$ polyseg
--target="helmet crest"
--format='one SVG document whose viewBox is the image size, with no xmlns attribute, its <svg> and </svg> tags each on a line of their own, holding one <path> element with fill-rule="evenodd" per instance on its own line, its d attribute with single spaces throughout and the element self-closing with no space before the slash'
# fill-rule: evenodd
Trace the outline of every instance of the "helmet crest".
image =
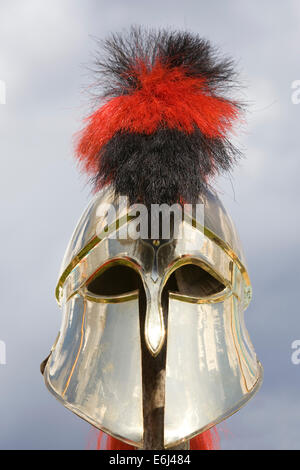
<svg viewBox="0 0 300 470">
<path fill-rule="evenodd" d="M 226 92 L 234 86 L 233 63 L 227 59 L 220 59 L 208 41 L 190 33 L 161 31 L 145 31 L 133 27 L 128 35 L 113 35 L 103 43 L 106 56 L 97 62 L 97 70 L 102 80 L 101 106 L 85 120 L 86 126 L 79 135 L 76 151 L 77 157 L 83 169 L 93 177 L 96 190 L 112 182 L 116 192 L 129 197 L 130 202 L 157 203 L 196 202 L 200 194 L 204 192 L 211 178 L 220 172 L 229 171 L 241 153 L 230 142 L 228 138 L 234 124 L 240 118 L 242 105 L 226 97 Z"/>
</svg>

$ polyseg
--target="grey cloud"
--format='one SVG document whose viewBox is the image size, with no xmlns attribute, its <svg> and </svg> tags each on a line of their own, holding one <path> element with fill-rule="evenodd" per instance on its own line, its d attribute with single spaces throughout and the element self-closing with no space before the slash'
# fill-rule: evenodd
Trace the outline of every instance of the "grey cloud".
<svg viewBox="0 0 300 470">
<path fill-rule="evenodd" d="M 239 138 L 247 157 L 229 179 L 221 178 L 216 182 L 225 204 L 235 220 L 244 244 L 254 288 L 254 299 L 246 315 L 246 321 L 252 338 L 265 369 L 264 385 L 255 399 L 226 423 L 230 433 L 222 433 L 222 448 L 272 448 L 276 449 L 299 448 L 299 366 L 291 365 L 291 341 L 300 338 L 298 290 L 299 270 L 299 170 L 298 143 L 300 107 L 291 103 L 291 82 L 299 78 L 300 2 L 289 0 L 283 4 L 271 0 L 243 2 L 237 0 L 204 2 L 154 1 L 63 1 L 13 0 L 0 5 L 0 79 L 5 80 L 7 88 L 7 105 L 0 105 L 1 237 L 1 294 L 0 337 L 7 345 L 7 366 L 0 366 L 0 448 L 85 448 L 90 427 L 64 408 L 49 395 L 39 374 L 39 364 L 48 352 L 60 326 L 60 312 L 55 302 L 53 293 L 61 260 L 70 235 L 90 196 L 90 191 L 76 170 L 72 156 L 72 135 L 80 126 L 80 121 L 86 111 L 86 96 L 81 89 L 89 80 L 82 64 L 89 63 L 95 45 L 92 36 L 104 37 L 108 32 L 128 27 L 132 23 L 187 28 L 208 37 L 230 55 L 236 58 L 248 89 L 242 92 L 250 102 L 249 125 Z"/>
</svg>

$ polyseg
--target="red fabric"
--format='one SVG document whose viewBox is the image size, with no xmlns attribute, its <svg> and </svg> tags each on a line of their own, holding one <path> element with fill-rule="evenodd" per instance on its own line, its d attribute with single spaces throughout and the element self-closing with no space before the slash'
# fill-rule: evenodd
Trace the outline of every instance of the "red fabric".
<svg viewBox="0 0 300 470">
<path fill-rule="evenodd" d="M 113 436 L 107 435 L 101 431 L 99 431 L 97 442 L 97 446 L 96 449 L 99 450 L 133 450 L 136 448 L 132 446 L 114 438 Z M 105 437 L 106 437 L 106 442 L 103 442 Z"/>
<path fill-rule="evenodd" d="M 96 174 L 98 167 L 98 157 L 100 149 L 119 131 L 128 131 L 134 133 L 152 134 L 161 125 L 168 128 L 181 130 L 191 134 L 197 126 L 205 136 L 225 138 L 239 114 L 238 110 L 234 103 L 213 95 L 206 85 L 204 78 L 186 76 L 184 67 L 170 68 L 157 61 L 150 71 L 143 62 L 138 63 L 132 73 L 138 80 L 141 86 L 130 94 L 114 97 L 86 119 L 87 126 L 81 133 L 76 150 L 76 154 L 84 169 L 90 174 Z"/>
<path fill-rule="evenodd" d="M 219 450 L 220 448 L 220 441 L 218 433 L 216 429 L 217 428 L 213 428 L 200 434 L 192 439 L 191 438 L 190 445 L 190 450 Z"/>
<path fill-rule="evenodd" d="M 218 450 L 220 447 L 218 431 L 214 428 L 197 436 L 190 440 L 190 450 Z M 113 436 L 105 435 L 103 432 L 99 431 L 97 442 L 97 450 L 133 450 L 136 448 L 129 445 L 112 437 Z M 104 437 L 106 437 L 106 442 L 104 442 Z"/>
</svg>

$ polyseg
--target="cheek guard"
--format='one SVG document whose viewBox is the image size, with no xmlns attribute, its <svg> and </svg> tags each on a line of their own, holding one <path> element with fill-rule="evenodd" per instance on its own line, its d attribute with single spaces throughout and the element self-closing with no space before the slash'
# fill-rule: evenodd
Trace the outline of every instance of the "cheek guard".
<svg viewBox="0 0 300 470">
<path fill-rule="evenodd" d="M 48 388 L 65 406 L 96 427 L 100 428 L 107 432 L 131 442 L 142 445 L 143 429 L 141 356 L 139 321 L 138 294 L 137 292 L 118 303 L 99 302 L 86 298 L 83 293 L 75 294 L 70 300 L 63 304 L 64 318 L 59 339 L 45 370 L 45 378 Z"/>
<path fill-rule="evenodd" d="M 118 220 L 111 230 L 117 232 L 130 223 L 110 190 L 99 192 L 85 212 L 75 231 L 65 256 L 56 292 L 63 311 L 63 318 L 59 336 L 45 367 L 44 376 L 47 387 L 63 405 L 99 429 L 137 447 L 143 447 L 145 428 L 143 396 L 143 354 L 147 354 L 158 360 L 165 351 L 165 369 L 162 406 L 164 411 L 164 448 L 173 447 L 210 428 L 240 409 L 256 392 L 262 380 L 262 371 L 244 324 L 244 311 L 250 301 L 251 288 L 242 253 L 233 225 L 218 198 L 211 192 L 205 199 L 205 224 L 201 228 L 190 219 L 183 222 L 185 238 L 165 241 L 157 250 L 155 244 L 140 240 L 112 238 L 106 229 L 99 236 L 99 227 L 107 226 L 107 220 L 98 220 L 99 205 L 109 202 L 114 203 Z M 144 315 L 141 310 L 141 297 L 144 296 Z"/>
</svg>

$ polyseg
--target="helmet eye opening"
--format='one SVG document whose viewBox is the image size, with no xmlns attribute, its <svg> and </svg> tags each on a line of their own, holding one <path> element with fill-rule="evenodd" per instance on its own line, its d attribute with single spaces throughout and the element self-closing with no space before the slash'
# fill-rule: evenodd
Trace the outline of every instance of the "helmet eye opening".
<svg viewBox="0 0 300 470">
<path fill-rule="evenodd" d="M 172 273 L 167 282 L 165 289 L 182 295 L 200 298 L 212 296 L 222 292 L 227 287 L 209 272 L 198 265 L 190 263 L 191 264 L 186 264 L 178 268 Z"/>
<path fill-rule="evenodd" d="M 139 290 L 143 287 L 142 280 L 140 276 L 136 270 L 128 266 L 121 264 L 114 264 L 99 272 L 99 274 L 92 278 L 87 285 L 87 289 L 90 294 L 98 296 L 107 296 L 111 297 L 133 292 Z"/>
</svg>

